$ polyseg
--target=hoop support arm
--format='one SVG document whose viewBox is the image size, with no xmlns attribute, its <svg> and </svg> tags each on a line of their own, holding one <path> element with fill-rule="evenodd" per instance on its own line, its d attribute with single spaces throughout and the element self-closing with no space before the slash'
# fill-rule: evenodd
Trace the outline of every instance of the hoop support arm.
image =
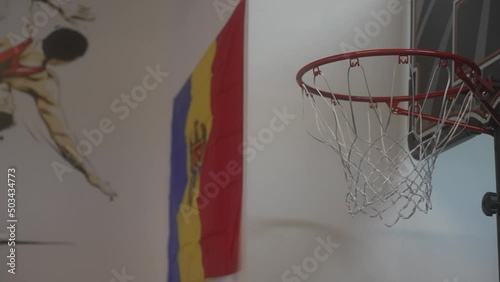
<svg viewBox="0 0 500 282">
<path fill-rule="evenodd" d="M 472 91 L 473 88 L 473 93 L 476 98 L 491 116 L 491 117 L 496 123 L 497 127 L 500 126 L 500 116 L 498 112 L 494 109 L 492 105 L 488 103 L 487 98 L 484 97 L 483 93 L 489 93 L 493 95 L 496 93 L 491 83 L 479 76 L 476 85 L 469 79 L 462 70 L 460 66 L 456 68 L 456 73 Z"/>
<path fill-rule="evenodd" d="M 443 123 L 449 126 L 452 126 L 457 125 L 458 127 L 480 133 L 491 135 L 493 136 L 494 132 L 484 128 L 477 126 L 470 125 L 463 123 L 462 122 L 458 123 L 454 121 L 446 120 L 441 119 L 434 116 L 418 113 L 414 112 L 410 112 L 407 110 L 398 107 L 394 108 L 393 113 L 399 115 L 409 115 L 415 118 L 417 118 L 421 117 L 422 119 L 430 121 Z"/>
</svg>

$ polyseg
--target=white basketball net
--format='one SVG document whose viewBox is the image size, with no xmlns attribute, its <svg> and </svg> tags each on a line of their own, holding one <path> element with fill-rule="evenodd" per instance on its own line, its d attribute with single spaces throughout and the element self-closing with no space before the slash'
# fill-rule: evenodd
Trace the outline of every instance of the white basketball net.
<svg viewBox="0 0 500 282">
<path fill-rule="evenodd" d="M 422 113 L 429 104 L 429 99 L 401 103 L 399 107 L 418 114 L 418 116 L 398 115 L 385 103 L 363 103 L 351 101 L 342 101 L 310 93 L 307 88 L 303 87 L 304 106 L 310 104 L 314 112 L 315 124 L 318 130 L 314 134 L 307 128 L 308 133 L 317 140 L 327 145 L 341 156 L 347 187 L 346 203 L 349 214 L 354 215 L 361 213 L 380 218 L 386 226 L 392 226 L 402 219 L 409 219 L 417 210 L 426 213 L 432 208 L 431 200 L 432 186 L 431 181 L 436 159 L 449 142 L 464 130 L 458 123 L 468 124 L 474 98 L 471 91 L 460 94 L 461 98 L 455 98 L 447 92 L 451 83 L 451 71 L 447 66 L 448 81 L 439 117 L 441 121 L 432 124 L 432 128 L 426 128 L 430 122 L 422 119 Z M 314 78 L 314 88 L 321 93 L 317 83 L 318 79 L 324 81 L 328 92 L 335 93 L 324 74 L 320 71 Z M 364 81 L 357 80 L 356 83 L 364 83 L 369 97 L 372 98 L 363 66 L 356 66 L 362 70 Z M 352 67 L 348 68 L 348 96 L 360 96 L 359 93 L 351 93 L 350 76 Z M 405 129 L 394 130 L 391 126 L 398 118 Z M 393 76 L 391 97 L 395 97 L 394 90 L 396 69 L 395 65 Z M 413 138 L 416 144 L 410 151 L 408 144 L 408 138 Z M 437 70 L 444 66 L 436 66 L 430 84 L 435 77 Z M 443 124 L 445 120 L 455 122 L 452 126 Z"/>
</svg>

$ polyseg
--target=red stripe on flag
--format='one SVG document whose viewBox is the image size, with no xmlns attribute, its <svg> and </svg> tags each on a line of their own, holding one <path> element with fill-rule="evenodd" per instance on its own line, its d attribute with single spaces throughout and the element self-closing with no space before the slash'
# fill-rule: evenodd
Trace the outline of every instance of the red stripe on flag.
<svg viewBox="0 0 500 282">
<path fill-rule="evenodd" d="M 211 107 L 213 118 L 212 127 L 206 150 L 200 177 L 201 181 L 201 194 L 198 199 L 201 223 L 201 245 L 204 269 L 206 278 L 218 277 L 233 273 L 238 270 L 239 262 L 243 175 L 243 156 L 237 151 L 243 140 L 243 108 L 244 86 L 244 39 L 245 1 L 241 1 L 239 5 L 217 39 L 217 49 L 215 58 L 212 66 Z"/>
</svg>

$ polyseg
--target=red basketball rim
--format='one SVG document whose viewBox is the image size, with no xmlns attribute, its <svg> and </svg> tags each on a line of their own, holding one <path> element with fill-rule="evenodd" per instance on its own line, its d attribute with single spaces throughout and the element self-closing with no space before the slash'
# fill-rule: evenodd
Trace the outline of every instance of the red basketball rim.
<svg viewBox="0 0 500 282">
<path fill-rule="evenodd" d="M 346 53 L 323 58 L 310 63 L 300 69 L 296 76 L 296 80 L 299 86 L 306 89 L 309 93 L 322 96 L 333 99 L 351 101 L 374 103 L 394 103 L 398 104 L 401 102 L 416 101 L 443 96 L 447 93 L 450 94 L 456 94 L 463 88 L 459 86 L 445 91 L 440 91 L 429 93 L 424 93 L 415 95 L 393 96 L 379 96 L 375 97 L 359 96 L 354 96 L 337 93 L 332 93 L 322 90 L 318 90 L 303 81 L 303 76 L 311 70 L 316 77 L 319 74 L 321 66 L 345 60 L 350 60 L 350 66 L 359 65 L 359 58 L 367 57 L 388 56 L 399 56 L 399 64 L 408 64 L 409 60 L 407 56 L 419 56 L 434 57 L 441 60 L 439 64 L 444 64 L 441 66 L 447 66 L 449 61 L 455 62 L 455 72 L 459 78 L 463 81 L 472 92 L 475 92 L 478 83 L 476 79 L 481 77 L 481 70 L 477 64 L 470 60 L 464 57 L 449 53 L 429 50 L 411 49 L 377 49 Z M 469 68 L 467 72 L 463 70 L 464 65 Z"/>
</svg>

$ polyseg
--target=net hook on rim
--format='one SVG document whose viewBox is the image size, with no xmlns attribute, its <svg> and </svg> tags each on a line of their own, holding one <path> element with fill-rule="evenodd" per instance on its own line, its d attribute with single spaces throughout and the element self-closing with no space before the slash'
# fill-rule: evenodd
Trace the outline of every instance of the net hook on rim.
<svg viewBox="0 0 500 282">
<path fill-rule="evenodd" d="M 398 63 L 401 64 L 407 64 L 409 63 L 409 59 L 408 55 L 400 55 L 398 59 Z"/>
<path fill-rule="evenodd" d="M 350 67 L 359 67 L 360 65 L 359 58 L 351 58 L 350 61 Z"/>
</svg>

